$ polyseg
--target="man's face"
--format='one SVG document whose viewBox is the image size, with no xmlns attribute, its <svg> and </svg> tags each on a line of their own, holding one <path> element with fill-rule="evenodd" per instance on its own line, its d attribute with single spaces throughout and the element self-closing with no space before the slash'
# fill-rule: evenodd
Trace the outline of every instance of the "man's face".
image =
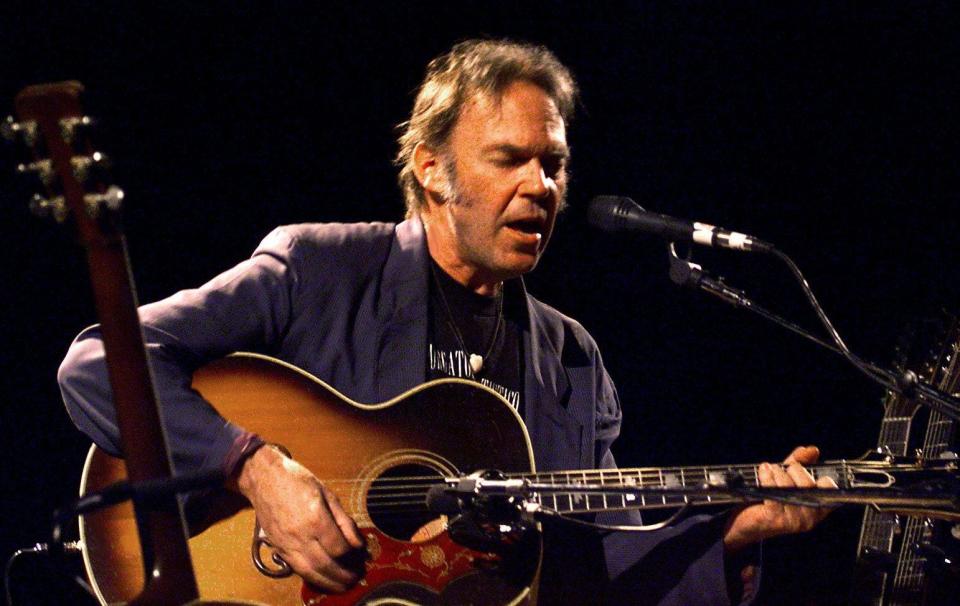
<svg viewBox="0 0 960 606">
<path fill-rule="evenodd" d="M 439 208 L 441 220 L 451 236 L 453 262 L 470 271 L 481 280 L 496 281 L 518 276 L 533 269 L 547 244 L 566 190 L 566 164 L 569 155 L 564 124 L 555 104 L 541 88 L 525 81 L 517 81 L 507 87 L 499 99 L 481 95 L 466 103 L 450 136 L 444 156 L 453 169 L 445 169 L 449 195 Z"/>
</svg>

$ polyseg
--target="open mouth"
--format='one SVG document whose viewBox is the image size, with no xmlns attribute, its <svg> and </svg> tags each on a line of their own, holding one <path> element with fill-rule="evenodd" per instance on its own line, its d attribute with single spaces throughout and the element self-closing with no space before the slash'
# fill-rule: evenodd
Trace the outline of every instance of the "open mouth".
<svg viewBox="0 0 960 606">
<path fill-rule="evenodd" d="M 508 223 L 508 227 L 526 234 L 532 235 L 537 234 L 542 235 L 544 232 L 544 225 L 542 221 L 535 219 L 525 219 Z"/>
</svg>

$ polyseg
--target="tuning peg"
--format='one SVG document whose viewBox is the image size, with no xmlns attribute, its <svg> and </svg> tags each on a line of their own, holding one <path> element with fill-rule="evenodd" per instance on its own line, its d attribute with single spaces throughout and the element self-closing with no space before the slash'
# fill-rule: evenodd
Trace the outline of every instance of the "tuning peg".
<svg viewBox="0 0 960 606">
<path fill-rule="evenodd" d="M 52 163 L 49 159 L 45 159 L 26 164 L 22 163 L 17 166 L 17 173 L 26 177 L 33 176 L 37 178 L 45 188 L 49 188 L 52 184 L 54 179 L 54 172 Z"/>
<path fill-rule="evenodd" d="M 0 125 L 0 134 L 5 139 L 12 142 L 16 142 L 18 138 L 22 138 L 23 142 L 29 147 L 33 147 L 36 140 L 36 135 L 37 125 L 35 121 L 18 122 L 14 120 L 13 116 L 8 116 Z"/>
<path fill-rule="evenodd" d="M 100 152 L 95 152 L 89 156 L 75 156 L 71 158 L 71 163 L 74 175 L 79 182 L 87 182 L 93 175 L 105 179 L 107 171 L 111 166 L 109 158 Z"/>
<path fill-rule="evenodd" d="M 118 186 L 112 185 L 102 194 L 88 194 L 84 196 L 84 203 L 86 204 L 87 212 L 91 217 L 96 217 L 104 207 L 111 211 L 117 211 L 121 208 L 125 193 Z"/>
<path fill-rule="evenodd" d="M 29 205 L 30 212 L 36 216 L 43 218 L 51 215 L 58 223 L 62 223 L 66 219 L 68 212 L 63 196 L 59 196 L 49 199 L 44 198 L 38 194 L 34 194 Z"/>
<path fill-rule="evenodd" d="M 90 116 L 75 116 L 74 117 L 62 118 L 59 122 L 62 137 L 68 144 L 72 143 L 78 133 L 93 126 L 95 122 Z"/>
</svg>

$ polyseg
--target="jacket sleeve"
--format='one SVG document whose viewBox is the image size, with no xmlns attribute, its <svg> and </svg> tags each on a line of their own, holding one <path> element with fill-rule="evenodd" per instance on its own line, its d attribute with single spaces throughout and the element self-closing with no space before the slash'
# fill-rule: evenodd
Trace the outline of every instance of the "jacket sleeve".
<svg viewBox="0 0 960 606">
<path fill-rule="evenodd" d="M 199 288 L 180 292 L 164 300 L 141 307 L 139 311 L 161 417 L 175 470 L 179 473 L 223 468 L 231 452 L 246 434 L 243 429 L 226 421 L 190 387 L 193 372 L 207 362 L 238 350 L 272 352 L 287 326 L 293 293 L 297 286 L 297 276 L 291 258 L 295 240 L 280 228 L 264 240 L 250 259 L 223 273 Z M 107 371 L 104 346 L 98 325 L 83 331 L 72 344 L 58 372 L 58 380 L 68 413 L 77 427 L 108 453 L 122 457 L 122 449 Z"/>
<path fill-rule="evenodd" d="M 726 562 L 722 537 L 727 514 L 692 516 L 664 529 L 647 532 L 612 532 L 603 538 L 603 549 L 609 582 L 605 604 L 655 604 L 659 606 L 715 606 L 731 604 L 727 570 L 738 576 L 742 562 Z M 595 357 L 598 389 L 596 403 L 596 443 L 598 468 L 616 468 L 610 446 L 619 434 L 621 420 L 620 405 L 615 388 L 597 353 Z M 637 525 L 642 523 L 639 513 L 634 511 L 597 516 L 599 521 L 603 523 Z M 739 579 L 735 578 L 732 594 L 739 593 Z"/>
</svg>

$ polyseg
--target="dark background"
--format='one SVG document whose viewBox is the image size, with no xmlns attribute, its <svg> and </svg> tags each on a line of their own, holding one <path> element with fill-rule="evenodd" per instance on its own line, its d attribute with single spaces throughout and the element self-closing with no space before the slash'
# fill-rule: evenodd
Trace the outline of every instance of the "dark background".
<svg viewBox="0 0 960 606">
<path fill-rule="evenodd" d="M 956 154 L 958 89 L 957 22 L 949 2 L 817 3 L 605 3 L 576 9 L 558 2 L 519 6 L 494 3 L 354 3 L 322 8 L 314 3 L 166 3 L 162 9 L 131 3 L 15 3 L 0 7 L 0 100 L 8 112 L 18 88 L 39 81 L 79 79 L 88 86 L 88 110 L 103 120 L 95 138 L 116 163 L 115 178 L 127 191 L 126 228 L 141 301 L 151 301 L 202 282 L 246 256 L 275 224 L 310 221 L 398 220 L 403 210 L 390 160 L 395 150 L 393 126 L 405 118 L 427 61 L 460 39 L 483 34 L 545 43 L 575 72 L 582 88 L 582 106 L 569 134 L 574 152 L 571 209 L 561 218 L 548 255 L 527 281 L 531 292 L 581 321 L 596 338 L 624 403 L 625 421 L 616 452 L 622 465 L 726 463 L 781 459 L 796 444 L 818 443 L 827 458 L 855 457 L 877 443 L 882 392 L 839 358 L 755 317 L 669 283 L 663 243 L 594 233 L 584 223 L 585 202 L 601 192 L 629 195 L 651 210 L 720 224 L 770 240 L 795 258 L 850 347 L 869 359 L 887 363 L 907 322 L 958 306 Z M 0 434 L 3 446 L 1 556 L 47 537 L 51 510 L 74 496 L 88 442 L 69 425 L 53 377 L 69 341 L 94 318 L 81 251 L 68 232 L 28 215 L 26 190 L 11 177 L 17 154 L 8 148 L 0 178 L 0 225 L 3 229 L 0 370 Z M 846 602 L 861 513 L 853 509 L 838 512 L 812 534 L 767 542 L 766 604 L 833 604 Z M 697 249 L 695 259 L 781 314 L 814 329 L 816 320 L 784 267 L 770 258 Z M 58 591 L 34 561 L 16 567 L 20 603 L 44 603 Z"/>
</svg>

